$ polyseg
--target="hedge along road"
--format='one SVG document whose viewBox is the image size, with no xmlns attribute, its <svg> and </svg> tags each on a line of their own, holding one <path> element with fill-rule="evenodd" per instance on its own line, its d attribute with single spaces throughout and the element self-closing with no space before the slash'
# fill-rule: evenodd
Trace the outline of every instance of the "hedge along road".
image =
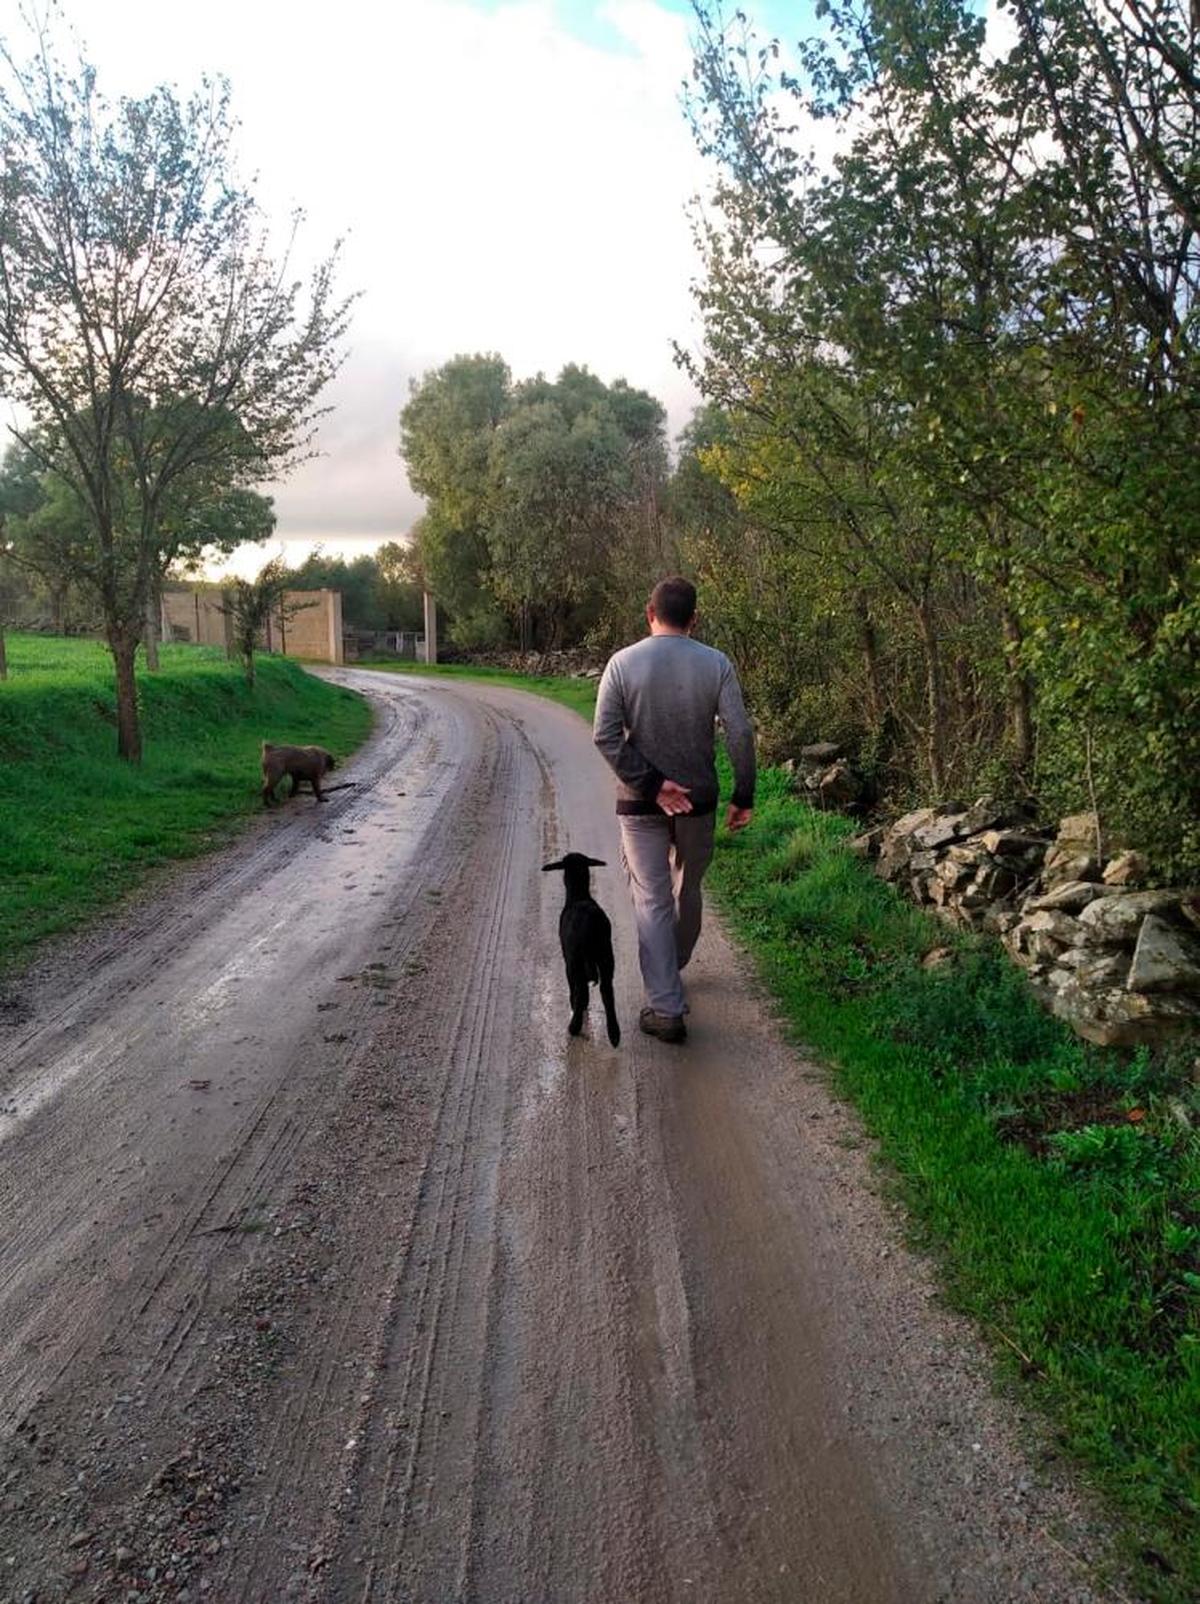
<svg viewBox="0 0 1200 1604">
<path fill-rule="evenodd" d="M 940 1311 L 870 1184 L 851 1120 L 779 1035 L 714 920 L 690 972 L 692 1039 L 683 1051 L 640 1037 L 635 949 L 607 773 L 576 714 L 518 691 L 345 670 L 330 673 L 376 702 L 378 730 L 323 809 L 301 797 L 93 944 L 74 942 L 41 965 L 0 1028 L 5 1097 L 0 1125 L 0 1596 L 177 1597 L 555 1604 L 642 1601 L 905 1601 L 1099 1598 L 1076 1559 L 1091 1539 L 1067 1489 L 1039 1482 L 1022 1458 L 967 1333 Z M 623 1045 L 611 1051 L 600 1028 L 572 1043 L 556 933 L 562 881 L 539 866 L 571 848 L 609 860 L 594 882 L 614 921 Z"/>
</svg>

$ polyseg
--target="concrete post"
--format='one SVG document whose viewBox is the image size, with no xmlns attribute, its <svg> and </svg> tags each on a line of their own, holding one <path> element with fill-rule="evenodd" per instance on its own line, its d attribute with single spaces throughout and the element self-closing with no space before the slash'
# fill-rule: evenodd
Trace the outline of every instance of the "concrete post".
<svg viewBox="0 0 1200 1604">
<path fill-rule="evenodd" d="M 425 663 L 436 664 L 438 659 L 437 621 L 436 600 L 427 590 L 423 595 L 425 642 Z"/>
</svg>

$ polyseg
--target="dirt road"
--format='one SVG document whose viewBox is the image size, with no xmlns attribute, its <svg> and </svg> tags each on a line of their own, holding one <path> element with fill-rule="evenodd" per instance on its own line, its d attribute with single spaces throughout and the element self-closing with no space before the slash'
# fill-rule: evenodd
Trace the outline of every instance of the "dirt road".
<svg viewBox="0 0 1200 1604">
<path fill-rule="evenodd" d="M 406 1600 L 414 1604 L 731 1604 L 1094 1599 L 1072 1559 L 1091 1540 L 1069 1496 L 1021 1458 L 1010 1411 L 990 1398 L 974 1344 L 938 1306 L 872 1187 L 853 1122 L 781 1038 L 719 930 L 711 924 L 690 975 L 693 1037 L 683 1052 L 640 1037 L 635 955 L 607 776 L 575 714 L 515 692 L 342 671 L 378 703 L 379 731 L 349 773 L 359 783 L 322 807 L 298 799 L 97 940 L 73 942 L 32 974 L 0 1022 L 0 1599 Z M 562 881 L 538 869 L 568 847 L 609 859 L 595 886 L 614 919 L 624 1044 L 613 1052 L 601 1032 L 570 1043 L 555 931 Z"/>
</svg>

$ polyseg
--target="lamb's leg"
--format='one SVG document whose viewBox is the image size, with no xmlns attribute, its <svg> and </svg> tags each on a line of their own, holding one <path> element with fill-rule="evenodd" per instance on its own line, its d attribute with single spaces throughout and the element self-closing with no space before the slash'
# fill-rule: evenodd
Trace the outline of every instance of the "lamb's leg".
<svg viewBox="0 0 1200 1604">
<path fill-rule="evenodd" d="M 569 992 L 572 1011 L 568 1026 L 569 1034 L 577 1037 L 581 1032 L 588 1005 L 589 987 L 587 978 L 577 970 L 568 969 Z"/>
</svg>

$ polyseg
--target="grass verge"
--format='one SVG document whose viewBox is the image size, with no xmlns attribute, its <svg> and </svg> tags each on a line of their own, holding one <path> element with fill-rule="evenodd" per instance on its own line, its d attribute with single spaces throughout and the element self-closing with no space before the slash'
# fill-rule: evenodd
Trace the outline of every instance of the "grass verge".
<svg viewBox="0 0 1200 1604">
<path fill-rule="evenodd" d="M 591 679 L 560 676 L 526 676 L 502 670 L 470 665 L 441 664 L 428 665 L 388 658 L 363 658 L 352 666 L 418 676 L 449 679 L 478 680 L 535 693 L 566 706 L 590 720 L 594 709 L 597 685 Z"/>
<path fill-rule="evenodd" d="M 139 676 L 145 755 L 140 768 L 124 764 L 116 755 L 114 687 L 110 656 L 97 642 L 19 635 L 8 638 L 10 679 L 0 685 L 0 974 L 27 956 L 37 941 L 84 921 L 133 890 L 148 871 L 167 861 L 194 855 L 227 838 L 232 825 L 260 807 L 259 745 L 262 739 L 319 743 L 344 756 L 364 739 L 370 727 L 370 709 L 360 696 L 314 678 L 290 661 L 266 657 L 259 660 L 257 685 L 251 692 L 240 671 L 215 650 L 190 646 L 163 647 L 161 671 Z"/>
<path fill-rule="evenodd" d="M 1162 1604 L 1183 1604 L 1200 1596 L 1200 1102 L 1193 1052 L 1165 1057 L 1090 1048 L 1038 1006 L 1021 975 L 995 945 L 956 935 L 905 901 L 845 849 L 853 827 L 838 816 L 815 813 L 791 793 L 786 775 L 768 770 L 761 778 L 754 828 L 735 837 L 722 832 L 709 881 L 734 932 L 752 956 L 796 1040 L 822 1058 L 875 1137 L 923 1246 L 936 1257 L 950 1301 L 973 1316 L 992 1343 L 1002 1368 L 1048 1410 L 1061 1448 L 1083 1466 L 1119 1516 L 1123 1551 L 1143 1595 Z M 589 680 L 535 680 L 472 669 L 405 670 L 490 679 L 549 696 L 590 717 L 596 688 Z M 938 946 L 951 949 L 950 961 L 926 970 L 921 961 Z"/>
<path fill-rule="evenodd" d="M 1040 1008 L 1019 973 L 994 945 L 957 936 L 901 899 L 846 850 L 847 821 L 813 811 L 791 794 L 784 774 L 764 774 L 752 831 L 722 840 L 710 880 L 729 922 L 752 955 L 798 1040 L 822 1057 L 877 1139 L 925 1245 L 936 1254 L 952 1301 L 979 1321 L 1008 1369 L 1021 1375 L 1053 1414 L 1062 1446 L 1080 1461 L 1124 1517 L 1124 1547 L 1146 1597 L 1176 1604 L 1200 1595 L 1200 1093 L 1192 1078 L 1192 1054 L 1165 1058 L 1089 1048 Z M 951 960 L 926 970 L 920 960 L 936 947 L 951 947 Z"/>
</svg>

